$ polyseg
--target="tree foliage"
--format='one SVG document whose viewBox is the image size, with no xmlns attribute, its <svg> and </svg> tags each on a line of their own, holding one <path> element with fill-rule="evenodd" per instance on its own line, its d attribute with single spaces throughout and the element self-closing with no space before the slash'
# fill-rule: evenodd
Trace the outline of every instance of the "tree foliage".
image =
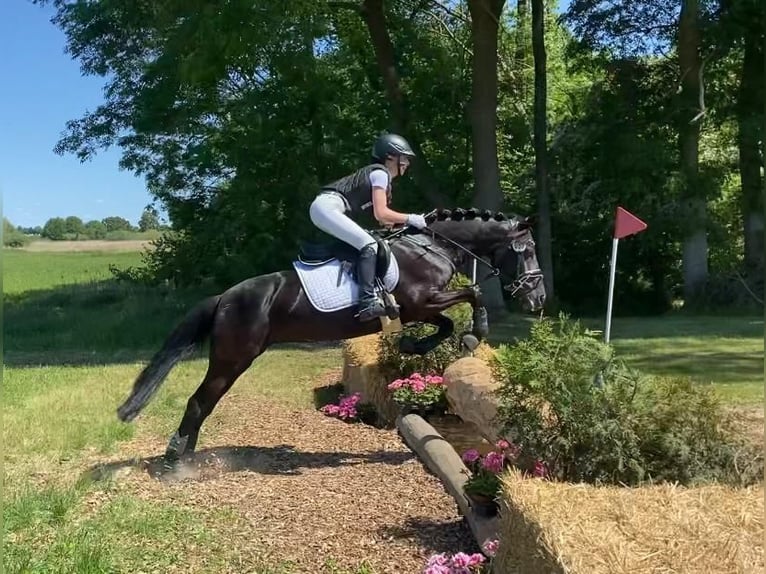
<svg viewBox="0 0 766 574">
<path fill-rule="evenodd" d="M 41 0 L 55 8 L 54 22 L 66 33 L 67 48 L 86 73 L 106 78 L 105 99 L 97 109 L 69 122 L 55 150 L 87 159 L 109 144 L 122 148 L 121 166 L 145 177 L 154 199 L 165 208 L 174 229 L 159 241 L 142 276 L 154 281 L 210 282 L 220 288 L 251 275 L 288 267 L 300 240 L 319 236 L 308 219 L 308 205 L 320 186 L 368 162 L 371 140 L 382 131 L 402 130 L 420 152 L 412 175 L 394 183 L 394 207 L 403 211 L 427 211 L 438 204 L 469 206 L 479 199 L 494 203 L 497 186 L 481 166 L 498 164 L 503 209 L 524 213 L 546 210 L 541 185 L 548 184 L 552 262 L 557 300 L 570 309 L 603 311 L 613 210 L 620 204 L 650 222 L 647 232 L 622 243 L 617 286 L 623 312 L 661 312 L 684 293 L 683 257 L 690 238 L 683 198 L 693 198 L 706 214 L 696 233 L 703 232 L 707 244 L 695 254 L 709 265 L 710 282 L 762 263 L 763 211 L 758 176 L 764 158 L 752 152 L 763 139 L 763 73 L 744 64 L 763 53 L 762 11 L 758 1 L 696 0 L 702 92 L 687 101 L 679 54 L 679 17 L 686 2 L 574 0 L 560 20 L 551 2 L 541 12 L 546 90 L 544 115 L 533 121 L 534 88 L 531 2 L 449 1 L 232 0 L 224 3 L 205 0 Z M 477 77 L 491 87 L 493 73 L 486 46 L 496 51 L 497 98 L 477 99 Z M 536 174 L 533 141 L 543 124 L 547 129 L 537 148 L 547 147 L 547 175 Z M 691 104 L 698 114 L 699 136 L 685 133 Z M 474 26 L 497 34 L 497 43 L 483 44 Z M 683 155 L 681 141 L 697 141 L 698 155 Z M 484 17 L 487 10 L 499 15 L 496 28 Z M 483 139 L 494 130 L 497 152 Z M 479 129 L 477 117 L 497 120 Z"/>
</svg>

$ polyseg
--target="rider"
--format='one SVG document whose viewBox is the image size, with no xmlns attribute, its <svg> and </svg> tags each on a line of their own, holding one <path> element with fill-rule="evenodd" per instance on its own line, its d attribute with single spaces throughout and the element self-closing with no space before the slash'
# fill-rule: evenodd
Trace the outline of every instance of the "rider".
<svg viewBox="0 0 766 574">
<path fill-rule="evenodd" d="M 311 221 L 321 230 L 352 246 L 360 252 L 357 266 L 360 291 L 359 312 L 359 321 L 368 321 L 385 315 L 385 308 L 374 289 L 376 258 L 378 246 L 376 240 L 352 219 L 361 216 L 371 208 L 375 219 L 385 226 L 404 224 L 421 229 L 427 226 L 425 219 L 421 214 L 403 214 L 388 208 L 391 197 L 391 180 L 404 173 L 415 154 L 407 141 L 401 136 L 394 134 L 383 134 L 376 139 L 372 148 L 372 163 L 336 181 L 324 186 L 312 203 L 309 210 Z"/>
</svg>

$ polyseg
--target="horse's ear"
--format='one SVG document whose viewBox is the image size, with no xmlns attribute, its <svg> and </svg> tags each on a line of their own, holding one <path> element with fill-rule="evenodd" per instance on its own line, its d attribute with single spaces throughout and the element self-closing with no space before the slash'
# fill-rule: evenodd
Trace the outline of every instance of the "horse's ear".
<svg viewBox="0 0 766 574">
<path fill-rule="evenodd" d="M 530 228 L 535 226 L 539 218 L 539 214 L 533 214 L 523 218 L 519 220 L 519 229 L 525 229 Z"/>
</svg>

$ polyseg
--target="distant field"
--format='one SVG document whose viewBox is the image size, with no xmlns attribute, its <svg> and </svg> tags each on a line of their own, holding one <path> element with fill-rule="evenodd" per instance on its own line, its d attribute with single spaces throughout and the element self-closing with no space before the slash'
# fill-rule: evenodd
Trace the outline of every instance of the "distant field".
<svg viewBox="0 0 766 574">
<path fill-rule="evenodd" d="M 135 240 L 106 240 L 58 241 L 40 240 L 34 241 L 20 249 L 25 251 L 42 252 L 91 251 L 114 251 L 137 252 L 151 248 L 151 240 L 145 239 L 139 239 Z"/>
<path fill-rule="evenodd" d="M 122 251 L 101 250 L 93 252 L 83 251 L 34 251 L 7 249 L 3 250 L 3 291 L 5 296 L 66 285 L 81 285 L 112 278 L 109 268 L 110 263 L 122 268 L 141 264 L 141 255 L 135 248 L 130 251 Z M 69 242 L 73 243 L 89 243 L 87 242 Z"/>
</svg>

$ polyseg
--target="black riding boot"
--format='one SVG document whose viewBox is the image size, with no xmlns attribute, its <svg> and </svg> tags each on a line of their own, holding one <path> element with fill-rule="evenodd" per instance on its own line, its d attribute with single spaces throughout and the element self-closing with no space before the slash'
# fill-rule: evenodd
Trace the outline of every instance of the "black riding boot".
<svg viewBox="0 0 766 574">
<path fill-rule="evenodd" d="M 359 302 L 359 321 L 368 321 L 386 315 L 384 306 L 380 300 L 376 295 L 374 287 L 376 269 L 376 253 L 373 248 L 366 246 L 360 252 L 357 268 L 357 273 L 360 291 Z"/>
</svg>

